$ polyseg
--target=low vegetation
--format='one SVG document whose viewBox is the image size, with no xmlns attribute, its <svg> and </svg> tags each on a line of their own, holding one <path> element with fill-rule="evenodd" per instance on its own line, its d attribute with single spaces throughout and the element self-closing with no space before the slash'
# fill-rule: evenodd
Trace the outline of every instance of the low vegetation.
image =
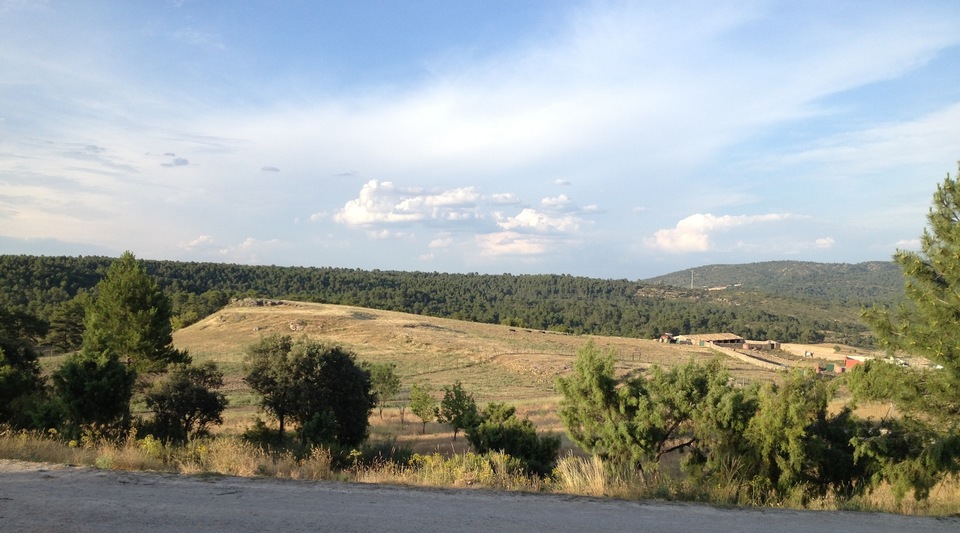
<svg viewBox="0 0 960 533">
<path fill-rule="evenodd" d="M 173 306 L 159 285 L 129 252 L 112 264 L 86 300 L 78 351 L 41 362 L 37 347 L 45 333 L 43 321 L 21 310 L 0 307 L 0 457 L 63 462 L 109 468 L 471 487 L 824 509 L 861 509 L 942 514 L 960 512 L 960 399 L 960 341 L 955 326 L 960 315 L 957 213 L 960 209 L 960 184 L 949 177 L 937 191 L 920 253 L 902 252 L 896 258 L 906 278 L 906 300 L 894 310 L 877 306 L 864 314 L 888 351 L 925 356 L 934 366 L 922 369 L 875 359 L 836 379 L 821 375 L 802 359 L 780 358 L 796 369 L 787 373 L 742 368 L 745 363 L 711 356 L 709 348 L 670 346 L 606 337 L 585 338 L 524 327 L 515 318 L 486 337 L 468 334 L 467 322 L 419 321 L 406 314 L 384 328 L 381 314 L 362 309 L 296 305 L 284 324 L 296 335 L 277 333 L 249 306 L 232 315 L 244 330 L 230 329 L 230 345 L 196 355 L 173 344 Z M 509 404 L 552 396 L 543 409 L 559 419 L 566 437 L 538 429 L 534 411 Z M 387 429 L 397 414 L 403 429 L 407 410 L 419 419 L 419 438 L 447 439 L 444 448 L 414 448 L 407 432 Z M 220 429 L 232 400 L 246 413 L 266 416 L 229 431 Z M 856 402 L 885 402 L 897 409 L 878 420 L 857 416 Z M 210 343 L 211 332 L 229 322 L 225 310 L 190 327 Z M 375 331 L 386 332 L 387 341 L 370 343 Z M 255 308 L 288 303 L 255 301 Z M 330 334 L 345 342 L 321 341 Z"/>
</svg>

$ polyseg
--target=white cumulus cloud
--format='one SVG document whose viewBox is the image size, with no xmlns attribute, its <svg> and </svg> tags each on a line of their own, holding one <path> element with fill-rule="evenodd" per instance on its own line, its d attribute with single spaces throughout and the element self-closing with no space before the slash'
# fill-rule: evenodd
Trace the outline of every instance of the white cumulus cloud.
<svg viewBox="0 0 960 533">
<path fill-rule="evenodd" d="M 558 232 L 567 233 L 579 230 L 582 220 L 578 217 L 571 215 L 555 216 L 530 208 L 525 208 L 518 214 L 511 217 L 505 216 L 501 213 L 497 213 L 497 223 L 503 230 L 533 230 L 539 232 Z"/>
<path fill-rule="evenodd" d="M 454 188 L 432 192 L 425 192 L 419 189 L 407 189 L 396 186 L 393 182 L 372 180 L 362 186 L 358 198 L 349 201 L 332 217 L 336 222 L 352 226 L 365 226 L 385 224 L 406 223 L 431 220 L 442 221 L 460 221 L 478 218 L 480 214 L 476 205 L 482 198 L 479 192 L 473 187 Z"/>
<path fill-rule="evenodd" d="M 433 239 L 427 246 L 432 249 L 436 249 L 447 248 L 453 244 L 453 239 L 448 236 Z"/>
<path fill-rule="evenodd" d="M 576 210 L 576 206 L 566 195 L 562 194 L 556 197 L 549 197 L 541 199 L 541 205 L 545 208 L 557 211 L 571 211 Z"/>
<path fill-rule="evenodd" d="M 734 215 L 717 216 L 708 214 L 695 214 L 680 220 L 674 228 L 657 230 L 652 237 L 645 239 L 645 244 L 649 247 L 671 252 L 703 252 L 711 249 L 710 237 L 713 233 L 751 224 L 780 221 L 794 217 L 790 214 Z"/>
</svg>

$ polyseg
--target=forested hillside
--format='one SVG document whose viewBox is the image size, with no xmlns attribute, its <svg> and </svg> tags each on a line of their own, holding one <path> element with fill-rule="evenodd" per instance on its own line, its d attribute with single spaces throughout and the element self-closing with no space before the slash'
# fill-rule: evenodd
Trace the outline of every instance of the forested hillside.
<svg viewBox="0 0 960 533">
<path fill-rule="evenodd" d="M 452 274 L 325 268 L 263 266 L 144 260 L 144 266 L 173 301 L 175 327 L 192 323 L 237 297 L 263 297 L 350 305 L 537 329 L 650 338 L 663 332 L 684 333 L 731 331 L 750 338 L 808 342 L 823 340 L 861 344 L 867 342 L 866 329 L 858 319 L 859 302 L 851 306 L 841 301 L 811 302 L 745 292 L 715 292 L 667 287 L 626 280 L 606 280 L 566 275 L 510 275 Z M 27 312 L 51 324 L 63 336 L 59 328 L 82 316 L 78 302 L 95 286 L 114 259 L 104 257 L 0 256 L 0 307 Z"/>
<path fill-rule="evenodd" d="M 893 302 L 903 295 L 903 277 L 901 271 L 894 262 L 867 262 L 855 264 L 790 261 L 773 261 L 760 263 L 704 266 L 680 271 L 644 280 L 645 283 L 705 289 L 723 287 L 727 290 L 758 292 L 785 297 L 822 300 L 834 302 L 870 305 L 879 302 Z"/>
</svg>

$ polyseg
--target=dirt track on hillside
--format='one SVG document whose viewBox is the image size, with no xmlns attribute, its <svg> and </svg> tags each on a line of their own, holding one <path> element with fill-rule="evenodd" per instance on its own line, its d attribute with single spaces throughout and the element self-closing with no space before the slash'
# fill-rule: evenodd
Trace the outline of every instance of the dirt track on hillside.
<svg viewBox="0 0 960 533">
<path fill-rule="evenodd" d="M 740 533 L 783 531 L 808 532 L 840 531 L 873 533 L 909 531 L 913 533 L 960 530 L 960 519 L 921 518 L 869 513 L 723 509 L 700 505 L 653 502 L 633 502 L 553 495 L 540 495 L 474 490 L 443 490 L 327 482 L 304 482 L 246 478 L 190 476 L 114 471 L 0 460 L 0 531 L 38 531 L 83 532 L 122 531 L 179 532 L 188 531 L 281 532 L 314 531 L 348 532 L 387 531 L 433 532 L 544 531 L 558 532 L 615 531 L 674 532 L 689 531 L 736 531 Z"/>
</svg>

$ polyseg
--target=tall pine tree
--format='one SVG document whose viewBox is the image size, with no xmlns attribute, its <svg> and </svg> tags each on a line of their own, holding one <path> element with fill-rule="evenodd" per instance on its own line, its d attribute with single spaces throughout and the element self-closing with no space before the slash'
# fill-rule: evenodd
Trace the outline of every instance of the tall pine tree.
<svg viewBox="0 0 960 533">
<path fill-rule="evenodd" d="M 104 279 L 97 285 L 95 298 L 87 309 L 83 339 L 83 351 L 90 354 L 108 353 L 138 372 L 162 372 L 171 363 L 189 363 L 189 355 L 172 347 L 171 304 L 169 298 L 161 291 L 155 279 L 149 276 L 131 252 L 126 252 L 110 266 Z"/>
<path fill-rule="evenodd" d="M 881 307 L 870 309 L 864 315 L 881 343 L 891 354 L 897 352 L 926 357 L 935 365 L 933 369 L 906 368 L 878 361 L 854 372 L 848 380 L 856 398 L 893 403 L 903 415 L 900 419 L 884 420 L 876 435 L 858 441 L 861 455 L 873 456 L 885 465 L 884 473 L 901 495 L 911 489 L 919 500 L 946 474 L 960 472 L 960 180 L 948 176 L 935 192 L 928 216 L 929 227 L 921 235 L 919 252 L 899 250 L 893 258 L 905 276 L 905 301 L 895 310 Z"/>
</svg>

